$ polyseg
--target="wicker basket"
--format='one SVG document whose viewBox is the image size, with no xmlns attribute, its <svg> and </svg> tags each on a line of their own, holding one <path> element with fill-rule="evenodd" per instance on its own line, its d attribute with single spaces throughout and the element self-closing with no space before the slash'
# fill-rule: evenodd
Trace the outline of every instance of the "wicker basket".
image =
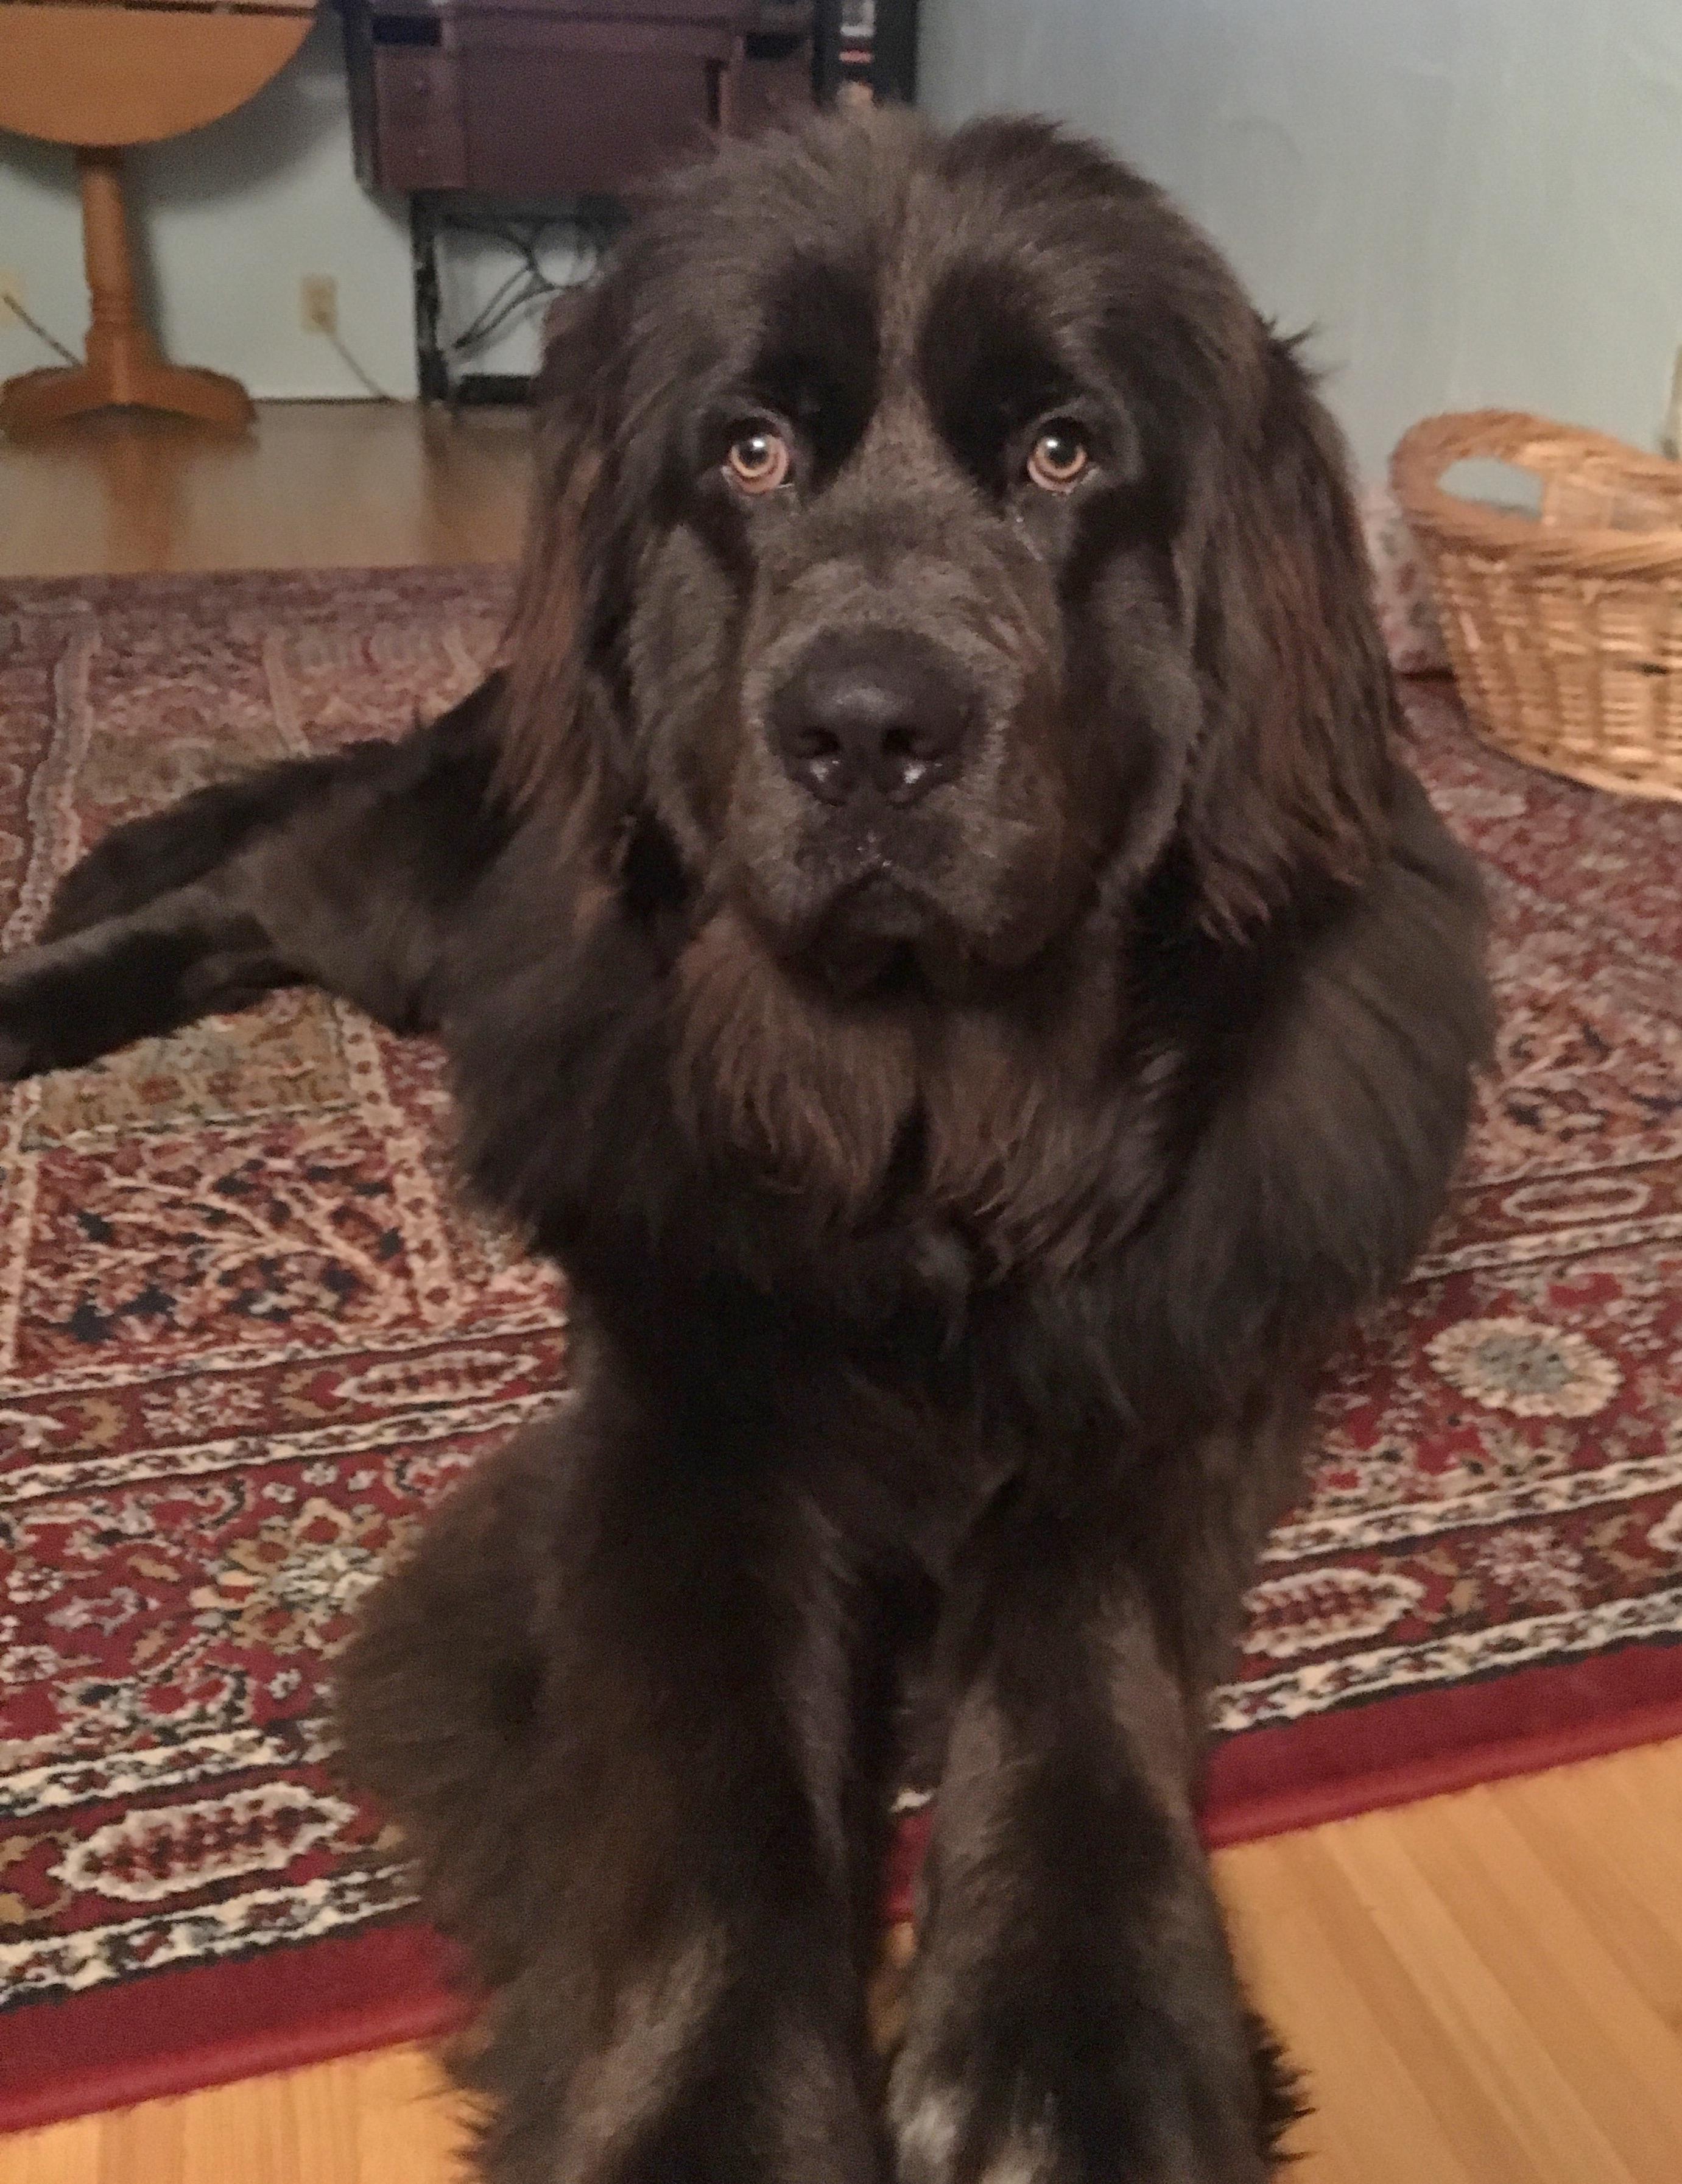
<svg viewBox="0 0 1682 2184">
<path fill-rule="evenodd" d="M 1434 418 L 1413 427 L 1396 448 L 1391 481 L 1427 562 L 1458 686 L 1471 716 L 1492 742 L 1518 758 L 1601 788 L 1682 800 L 1682 467 L 1598 435 L 1556 426 L 1523 413 L 1487 411 Z M 1454 497 L 1439 483 L 1451 465 L 1469 458 L 1498 460 L 1537 474 L 1543 487 L 1540 517 Z"/>
</svg>

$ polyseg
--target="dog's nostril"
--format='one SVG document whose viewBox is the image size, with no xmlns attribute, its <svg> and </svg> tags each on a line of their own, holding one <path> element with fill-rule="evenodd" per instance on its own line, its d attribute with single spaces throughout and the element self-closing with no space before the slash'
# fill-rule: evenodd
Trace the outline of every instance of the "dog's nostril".
<svg viewBox="0 0 1682 2184">
<path fill-rule="evenodd" d="M 773 701 L 770 722 L 773 743 L 789 776 L 823 802 L 837 805 L 868 793 L 895 805 L 912 803 L 956 772 L 977 705 L 963 671 L 928 640 L 901 630 L 827 633 L 813 643 Z"/>
<path fill-rule="evenodd" d="M 845 758 L 840 739 L 832 733 L 815 728 L 793 738 L 784 754 L 785 766 L 794 777 L 827 802 L 844 801 L 849 791 Z"/>
</svg>

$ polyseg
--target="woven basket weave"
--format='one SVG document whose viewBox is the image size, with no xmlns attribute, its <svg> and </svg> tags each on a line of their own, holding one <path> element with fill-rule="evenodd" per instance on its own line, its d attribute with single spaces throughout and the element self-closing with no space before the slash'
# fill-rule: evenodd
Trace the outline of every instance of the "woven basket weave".
<svg viewBox="0 0 1682 2184">
<path fill-rule="evenodd" d="M 1405 436 L 1392 457 L 1391 482 L 1426 560 L 1458 686 L 1471 716 L 1492 743 L 1518 757 L 1601 788 L 1682 800 L 1682 467 L 1596 434 L 1557 426 L 1523 413 L 1485 411 L 1429 419 Z M 1491 459 L 1536 474 L 1543 488 L 1539 516 L 1452 496 L 1439 482 L 1453 463 Z"/>
</svg>

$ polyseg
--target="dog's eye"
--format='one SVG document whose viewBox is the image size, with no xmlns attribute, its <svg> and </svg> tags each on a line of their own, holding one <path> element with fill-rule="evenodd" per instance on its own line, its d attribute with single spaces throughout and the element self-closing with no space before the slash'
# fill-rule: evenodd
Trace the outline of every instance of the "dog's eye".
<svg viewBox="0 0 1682 2184">
<path fill-rule="evenodd" d="M 1072 490 L 1089 468 L 1092 459 L 1089 447 L 1078 429 L 1069 423 L 1055 423 L 1041 430 L 1028 459 L 1028 473 L 1033 484 L 1048 492 L 1065 493 Z"/>
<path fill-rule="evenodd" d="M 739 490 L 754 496 L 772 492 L 786 482 L 793 463 L 787 439 L 770 426 L 755 425 L 739 431 L 729 448 L 725 464 L 727 476 Z"/>
</svg>

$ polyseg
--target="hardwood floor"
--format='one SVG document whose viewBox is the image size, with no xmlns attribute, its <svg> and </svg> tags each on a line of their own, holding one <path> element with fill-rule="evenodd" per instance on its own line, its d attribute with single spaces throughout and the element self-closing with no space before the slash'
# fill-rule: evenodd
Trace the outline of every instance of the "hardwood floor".
<svg viewBox="0 0 1682 2184">
<path fill-rule="evenodd" d="M 1675 2184 L 1682 2176 L 1682 1741 L 1228 1851 L 1217 1864 L 1249 1978 L 1305 2070 L 1317 2113 L 1299 2133 L 1300 2184 Z M 270 405 L 250 443 L 223 443 L 163 421 L 98 419 L 33 448 L 0 448 L 0 575 L 506 558 L 515 549 L 523 497 L 526 434 L 519 418 L 478 415 L 452 421 L 403 408 Z M 424 2054 L 399 2048 L 0 2140 L 0 2184 L 440 2184 L 457 2170 L 459 2122 Z"/>
<path fill-rule="evenodd" d="M 1254 1988 L 1304 2066 L 1317 2113 L 1302 2131 L 1304 2184 L 1655 2184 L 1682 2176 L 1682 1743 L 1674 1742 L 1239 1848 L 1217 1862 Z"/>
<path fill-rule="evenodd" d="M 47 576 L 255 567 L 390 566 L 508 559 L 515 551 L 523 507 L 529 428 L 523 411 L 477 410 L 453 416 L 417 405 L 369 403 L 260 404 L 257 428 L 248 435 L 223 434 L 161 415 L 106 411 L 20 445 L 0 440 L 0 576 Z"/>
</svg>

